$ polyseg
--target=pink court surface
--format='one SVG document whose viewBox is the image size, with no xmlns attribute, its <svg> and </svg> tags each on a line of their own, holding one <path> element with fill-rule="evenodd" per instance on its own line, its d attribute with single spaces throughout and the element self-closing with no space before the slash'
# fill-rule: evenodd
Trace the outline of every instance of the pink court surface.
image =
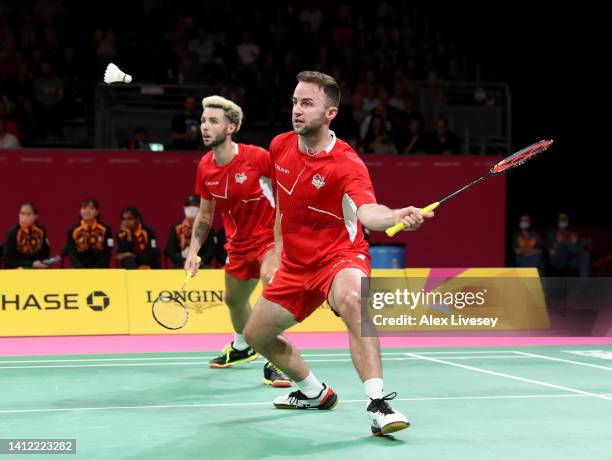
<svg viewBox="0 0 612 460">
<path fill-rule="evenodd" d="M 199 334 L 195 335 L 148 335 L 130 336 L 126 335 L 104 336 L 27 337 L 0 338 L 0 356 L 64 355 L 75 354 L 192 352 L 219 350 L 233 338 L 228 334 Z M 612 345 L 612 337 L 532 337 L 528 336 L 496 337 L 473 336 L 469 337 L 416 337 L 381 337 L 381 347 L 386 348 L 488 347 L 544 346 L 567 345 Z M 287 333 L 286 337 L 300 349 L 328 349 L 348 348 L 348 338 L 346 333 Z"/>
</svg>

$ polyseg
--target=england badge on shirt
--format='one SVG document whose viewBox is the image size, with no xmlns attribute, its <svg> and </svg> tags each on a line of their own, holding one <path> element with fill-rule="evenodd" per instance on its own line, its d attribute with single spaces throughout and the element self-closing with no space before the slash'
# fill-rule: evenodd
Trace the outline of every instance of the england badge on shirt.
<svg viewBox="0 0 612 460">
<path fill-rule="evenodd" d="M 317 189 L 319 189 L 325 185 L 325 178 L 322 176 L 318 174 L 317 174 L 313 176 L 312 183 Z"/>
<path fill-rule="evenodd" d="M 236 182 L 241 184 L 245 182 L 247 178 L 246 174 L 243 172 L 239 173 L 238 172 L 235 176 L 235 180 Z"/>
</svg>

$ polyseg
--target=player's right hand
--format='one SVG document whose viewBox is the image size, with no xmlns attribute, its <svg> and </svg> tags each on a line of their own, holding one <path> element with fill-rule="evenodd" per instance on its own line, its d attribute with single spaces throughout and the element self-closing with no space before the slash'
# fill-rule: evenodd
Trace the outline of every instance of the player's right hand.
<svg viewBox="0 0 612 460">
<path fill-rule="evenodd" d="M 417 229 L 421 226 L 424 221 L 424 218 L 432 218 L 435 214 L 431 211 L 425 214 L 421 215 L 420 208 L 410 206 L 405 208 L 397 209 L 394 211 L 396 216 L 396 223 L 402 222 L 404 225 L 404 230 L 409 231 L 413 231 Z"/>
<path fill-rule="evenodd" d="M 200 267 L 200 263 L 201 259 L 199 258 L 197 254 L 193 254 L 189 253 L 186 259 L 184 269 L 186 273 L 192 273 L 192 276 L 196 276 L 198 272 Z"/>
</svg>

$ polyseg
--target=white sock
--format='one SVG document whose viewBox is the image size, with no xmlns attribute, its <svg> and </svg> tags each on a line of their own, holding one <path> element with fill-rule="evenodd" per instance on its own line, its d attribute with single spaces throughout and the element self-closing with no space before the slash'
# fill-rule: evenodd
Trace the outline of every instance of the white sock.
<svg viewBox="0 0 612 460">
<path fill-rule="evenodd" d="M 242 335 L 234 332 L 233 348 L 240 351 L 246 350 L 249 346 Z"/>
<path fill-rule="evenodd" d="M 309 372 L 308 376 L 304 380 L 296 382 L 296 384 L 302 393 L 309 398 L 313 398 L 319 395 L 323 389 L 322 383 L 314 376 L 312 372 Z"/>
<path fill-rule="evenodd" d="M 372 378 L 365 381 L 364 384 L 365 391 L 368 397 L 372 399 L 379 399 L 384 396 L 383 387 L 383 378 Z"/>
</svg>

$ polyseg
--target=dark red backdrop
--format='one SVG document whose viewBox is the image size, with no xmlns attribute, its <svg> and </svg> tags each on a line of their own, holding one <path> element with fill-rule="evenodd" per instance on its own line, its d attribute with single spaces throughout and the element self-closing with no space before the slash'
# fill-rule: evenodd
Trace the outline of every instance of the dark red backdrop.
<svg viewBox="0 0 612 460">
<path fill-rule="evenodd" d="M 147 223 L 157 230 L 159 243 L 164 244 L 172 224 L 182 218 L 182 198 L 193 191 L 195 170 L 200 155 L 189 153 L 137 153 L 122 151 L 75 151 L 22 150 L 18 151 L 0 151 L 0 230 L 2 234 L 17 221 L 19 203 L 32 200 L 39 206 L 39 220 L 48 230 L 53 253 L 58 253 L 64 241 L 67 228 L 77 221 L 80 201 L 88 195 L 100 200 L 103 220 L 117 231 L 120 209 L 128 204 L 139 207 Z M 504 176 L 493 178 L 443 205 L 436 212 L 436 217 L 417 232 L 403 232 L 391 240 L 381 232 L 371 234 L 374 243 L 401 242 L 407 244 L 406 259 L 410 267 L 471 267 L 504 265 L 505 230 L 505 180 Z M 497 159 L 489 157 L 445 157 L 417 156 L 405 157 L 372 155 L 364 157 L 372 178 L 379 202 L 394 207 L 413 205 L 424 206 L 457 189 L 485 172 Z"/>
</svg>

